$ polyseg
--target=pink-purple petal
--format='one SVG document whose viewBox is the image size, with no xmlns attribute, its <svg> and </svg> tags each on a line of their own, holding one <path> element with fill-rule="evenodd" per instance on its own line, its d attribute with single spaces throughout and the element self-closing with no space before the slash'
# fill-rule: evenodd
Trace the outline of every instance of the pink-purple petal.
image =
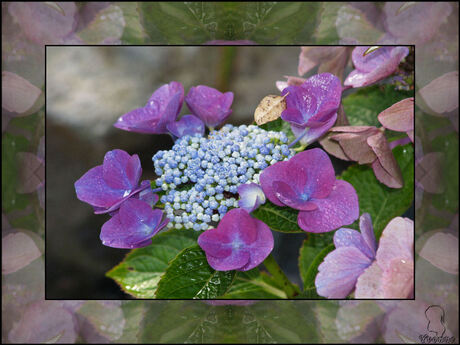
<svg viewBox="0 0 460 345">
<path fill-rule="evenodd" d="M 198 244 L 206 253 L 215 258 L 225 258 L 231 254 L 231 247 L 227 245 L 231 243 L 231 241 L 227 233 L 216 228 L 214 229 L 210 229 L 204 232 L 199 236 L 198 240 Z"/>
<path fill-rule="evenodd" d="M 310 201 L 308 201 L 310 197 L 307 193 L 299 194 L 294 191 L 288 184 L 281 181 L 276 181 L 273 183 L 273 187 L 276 192 L 275 193 L 279 200 L 285 205 L 295 209 L 300 210 L 311 211 L 317 208 L 316 204 L 315 204 Z"/>
<path fill-rule="evenodd" d="M 307 150 L 297 154 L 289 160 L 289 164 L 293 164 L 300 167 L 305 171 L 306 179 L 305 185 L 306 185 L 311 198 L 325 198 L 331 193 L 335 180 L 335 173 L 330 159 L 324 151 L 318 148 Z M 296 171 L 296 174 L 291 172 L 292 178 L 299 173 L 298 169 L 293 169 L 290 171 Z"/>
<path fill-rule="evenodd" d="M 222 271 L 233 270 L 248 270 L 253 268 L 260 264 L 269 254 L 273 248 L 273 237 L 270 230 L 267 225 L 260 221 L 251 217 L 248 212 L 242 209 L 232 209 L 221 220 L 217 228 L 208 230 L 201 234 L 198 239 L 198 243 L 205 252 L 209 265 L 216 270 Z"/>
<path fill-rule="evenodd" d="M 359 216 L 359 207 L 357 194 L 353 187 L 347 181 L 337 180 L 331 192 L 327 198 L 321 199 L 314 199 L 313 202 L 319 207 L 313 211 L 300 211 L 298 217 L 298 223 L 301 228 L 308 232 L 320 233 L 334 230 L 342 226 L 352 224 Z"/>
<path fill-rule="evenodd" d="M 350 294 L 355 287 L 356 281 L 366 268 L 370 265 L 372 261 L 358 249 L 354 247 L 339 247 L 327 255 L 322 263 L 318 267 L 318 273 L 315 280 L 315 286 L 319 295 L 328 298 L 344 298 Z"/>
<path fill-rule="evenodd" d="M 274 191 L 271 184 L 275 181 L 285 181 L 289 179 L 289 177 L 287 174 L 289 163 L 285 161 L 281 161 L 283 162 L 278 162 L 270 166 L 263 170 L 260 176 L 260 183 L 265 195 L 270 201 L 276 205 L 280 206 L 284 206 L 284 204 L 280 202 Z"/>
</svg>

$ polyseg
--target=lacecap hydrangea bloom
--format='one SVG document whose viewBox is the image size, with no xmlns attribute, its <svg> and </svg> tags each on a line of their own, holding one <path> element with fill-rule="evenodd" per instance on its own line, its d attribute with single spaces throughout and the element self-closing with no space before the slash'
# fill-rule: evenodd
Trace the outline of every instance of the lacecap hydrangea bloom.
<svg viewBox="0 0 460 345">
<path fill-rule="evenodd" d="M 159 176 L 155 182 L 164 193 L 159 200 L 165 205 L 164 210 L 170 220 L 169 227 L 186 228 L 192 228 L 196 230 L 206 230 L 215 226 L 230 209 L 239 207 L 238 198 L 238 187 L 245 184 L 258 183 L 260 172 L 268 166 L 290 158 L 294 152 L 287 147 L 288 139 L 284 133 L 270 131 L 266 131 L 253 125 L 235 127 L 231 125 L 226 125 L 218 131 L 211 131 L 208 138 L 187 135 L 177 140 L 171 150 L 157 152 L 153 157 L 155 173 Z"/>
</svg>

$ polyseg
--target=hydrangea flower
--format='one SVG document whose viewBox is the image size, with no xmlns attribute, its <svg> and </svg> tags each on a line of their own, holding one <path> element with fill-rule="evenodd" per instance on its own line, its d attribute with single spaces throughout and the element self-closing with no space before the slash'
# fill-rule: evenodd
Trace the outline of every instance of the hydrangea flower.
<svg viewBox="0 0 460 345">
<path fill-rule="evenodd" d="M 243 184 L 238 187 L 238 193 L 240 197 L 239 201 L 238 206 L 243 209 L 250 213 L 259 207 L 260 205 L 265 203 L 266 199 L 265 195 L 260 185 L 253 183 L 248 184 Z"/>
<path fill-rule="evenodd" d="M 414 98 L 412 97 L 400 101 L 394 104 L 390 107 L 381 112 L 378 116 L 379 122 L 386 128 L 395 131 L 402 132 L 406 132 L 411 141 L 414 142 Z"/>
<path fill-rule="evenodd" d="M 156 181 L 156 185 L 164 191 L 161 201 L 165 206 L 166 216 L 172 221 L 167 225 L 171 227 L 193 229 L 197 231 L 215 227 L 221 218 L 231 209 L 238 207 L 238 187 L 243 184 L 258 183 L 260 172 L 271 164 L 287 159 L 293 155 L 293 151 L 286 145 L 288 138 L 284 133 L 278 132 L 266 131 L 253 125 L 235 127 L 231 125 L 225 125 L 218 131 L 211 131 L 208 138 L 186 135 L 176 140 L 171 150 L 157 152 L 153 157 L 155 172 L 159 177 Z"/>
<path fill-rule="evenodd" d="M 149 181 L 143 181 L 139 186 L 139 182 L 142 172 L 139 156 L 135 154 L 131 156 L 125 151 L 116 149 L 106 153 L 103 164 L 95 167 L 86 172 L 80 179 L 75 182 L 75 188 L 78 199 L 87 203 L 93 206 L 96 214 L 111 212 L 116 210 L 122 202 L 139 192 L 150 187 Z"/>
<path fill-rule="evenodd" d="M 146 246 L 151 243 L 151 238 L 159 231 L 167 225 L 168 219 L 162 221 L 163 213 L 160 209 L 152 209 L 148 203 L 135 198 L 131 198 L 123 203 L 120 207 L 119 211 L 108 221 L 102 227 L 100 237 L 103 244 L 110 247 L 119 248 L 138 248 Z"/>
<path fill-rule="evenodd" d="M 335 232 L 333 241 L 336 249 L 328 254 L 323 261 L 318 267 L 318 273 L 315 280 L 315 284 L 318 294 L 327 298 L 345 298 L 354 289 L 357 279 L 364 271 L 368 267 L 372 264 L 376 254 L 376 243 L 371 220 L 369 214 L 365 213 L 360 218 L 360 232 L 351 229 L 341 228 Z"/>
<path fill-rule="evenodd" d="M 329 73 L 323 73 L 312 76 L 299 86 L 293 85 L 283 88 L 282 95 L 287 95 L 285 99 L 286 103 L 286 108 L 281 115 L 281 118 L 291 124 L 291 128 L 296 137 L 304 144 L 308 144 L 314 141 L 334 125 L 337 118 L 337 112 L 340 105 L 342 89 L 340 79 Z"/>
<path fill-rule="evenodd" d="M 171 122 L 167 124 L 168 131 L 176 137 L 181 137 L 187 135 L 198 135 L 203 136 L 205 131 L 205 127 L 203 121 L 197 117 L 193 115 L 183 115 L 179 121 L 175 122 Z"/>
<path fill-rule="evenodd" d="M 121 116 L 113 126 L 123 130 L 134 132 L 152 134 L 160 134 L 168 132 L 167 127 L 168 124 L 175 121 L 181 109 L 184 98 L 184 89 L 181 83 L 173 81 L 158 88 L 152 95 L 144 107 L 135 109 Z"/>
<path fill-rule="evenodd" d="M 365 55 L 366 51 L 371 47 L 368 46 L 357 46 L 352 53 L 352 58 L 355 68 L 348 76 L 344 82 L 344 86 L 350 86 L 355 88 L 370 85 L 394 73 L 402 59 L 406 57 L 409 53 L 409 49 L 406 47 L 392 47 L 388 46 L 384 47 L 380 47 L 376 50 Z"/>
<path fill-rule="evenodd" d="M 390 221 L 383 231 L 380 240 L 375 259 L 371 266 L 366 269 L 362 275 L 357 279 L 355 295 L 356 298 L 413 298 L 414 276 L 414 259 L 413 255 L 414 235 L 414 225 L 413 221 L 407 218 L 397 217 Z"/>
<path fill-rule="evenodd" d="M 208 230 L 201 234 L 198 239 L 199 246 L 205 251 L 207 260 L 210 266 L 214 269 L 220 271 L 236 270 L 243 271 L 249 270 L 261 264 L 273 249 L 274 242 L 272 233 L 268 226 L 261 221 L 251 217 L 248 212 L 242 209 L 233 209 L 226 214 L 219 223 L 217 228 Z"/>
<path fill-rule="evenodd" d="M 267 168 L 261 173 L 260 182 L 266 197 L 274 204 L 280 206 L 287 206 L 299 210 L 298 219 L 298 224 L 304 231 L 319 233 L 335 230 L 341 226 L 350 224 L 359 217 L 358 197 L 352 185 L 342 180 L 336 180 L 334 170 L 329 157 L 322 149 L 315 148 L 297 154 L 285 162 L 279 162 Z"/>
<path fill-rule="evenodd" d="M 224 122 L 228 118 L 232 111 L 230 107 L 233 101 L 233 93 L 231 92 L 222 93 L 215 89 L 204 85 L 199 85 L 190 89 L 185 99 L 188 106 L 192 113 L 200 118 L 208 127 L 213 128 Z"/>
</svg>

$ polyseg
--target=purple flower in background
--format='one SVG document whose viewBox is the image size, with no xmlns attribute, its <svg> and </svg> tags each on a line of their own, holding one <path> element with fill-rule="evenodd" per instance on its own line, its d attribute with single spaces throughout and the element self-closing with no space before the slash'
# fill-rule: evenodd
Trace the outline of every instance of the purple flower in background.
<svg viewBox="0 0 460 345">
<path fill-rule="evenodd" d="M 244 209 L 249 213 L 257 209 L 260 205 L 265 203 L 266 199 L 265 195 L 260 185 L 253 183 L 248 184 L 241 184 L 238 188 L 238 193 L 240 197 L 238 204 L 240 208 Z"/>
<path fill-rule="evenodd" d="M 205 129 L 204 122 L 197 117 L 193 115 L 183 115 L 179 121 L 173 122 L 167 124 L 167 128 L 171 134 L 178 138 L 187 135 L 194 135 L 198 134 L 203 136 Z"/>
<path fill-rule="evenodd" d="M 121 116 L 113 126 L 123 130 L 134 132 L 152 134 L 160 134 L 168 132 L 167 127 L 168 124 L 175 121 L 181 109 L 184 97 L 184 90 L 181 83 L 173 81 L 158 88 L 152 95 L 144 107 L 135 109 Z"/>
<path fill-rule="evenodd" d="M 226 120 L 232 111 L 230 107 L 233 101 L 233 93 L 231 92 L 222 93 L 215 89 L 204 85 L 199 85 L 195 87 L 192 87 L 185 98 L 186 103 L 193 114 L 197 116 L 209 127 L 215 127 Z"/>
<path fill-rule="evenodd" d="M 350 224 L 359 217 L 359 207 L 357 194 L 352 185 L 342 180 L 336 180 L 334 170 L 329 157 L 323 150 L 316 148 L 299 153 L 287 161 L 279 162 L 266 168 L 260 176 L 260 183 L 267 198 L 273 203 L 279 206 L 288 206 L 300 211 L 298 215 L 298 224 L 304 231 L 319 233 L 335 230 L 341 226 Z"/>
<path fill-rule="evenodd" d="M 219 223 L 217 228 L 208 230 L 201 234 L 198 239 L 198 244 L 206 253 L 207 261 L 212 268 L 219 271 L 237 270 L 242 271 L 247 271 L 261 264 L 273 249 L 274 242 L 272 233 L 267 225 L 261 221 L 251 217 L 248 212 L 242 209 L 233 209 L 226 213 Z"/>
<path fill-rule="evenodd" d="M 366 213 L 360 217 L 360 232 L 354 230 L 343 228 L 336 231 L 334 235 L 334 244 L 336 249 L 328 254 L 323 261 L 318 267 L 318 273 L 315 280 L 315 284 L 318 294 L 327 298 L 345 298 L 354 289 L 358 277 L 363 273 L 365 269 L 371 265 L 375 257 L 377 248 L 370 215 Z"/>
<path fill-rule="evenodd" d="M 149 181 L 143 181 L 139 186 L 139 181 L 142 171 L 139 158 L 136 154 L 131 156 L 124 151 L 117 149 L 106 153 L 103 164 L 95 167 L 91 169 L 75 182 L 75 188 L 78 199 L 87 203 L 93 206 L 96 214 L 111 212 L 117 209 L 122 202 L 139 192 L 150 187 Z"/>
<path fill-rule="evenodd" d="M 103 244 L 110 247 L 119 248 L 138 248 L 146 246 L 151 243 L 151 238 L 159 231 L 167 225 L 168 219 L 162 221 L 163 213 L 160 209 L 152 209 L 149 204 L 141 200 L 132 198 L 124 202 L 120 207 L 119 212 L 103 225 L 101 231 L 100 238 Z"/>
<path fill-rule="evenodd" d="M 394 73 L 402 59 L 406 57 L 409 53 L 409 49 L 406 47 L 380 47 L 376 50 L 365 54 L 370 47 L 368 46 L 359 46 L 354 49 L 352 53 L 352 58 L 355 68 L 348 76 L 344 82 L 344 86 L 350 86 L 355 88 L 370 85 Z"/>
<path fill-rule="evenodd" d="M 329 73 L 323 73 L 312 76 L 299 86 L 293 85 L 283 88 L 282 95 L 287 95 L 285 99 L 286 103 L 286 108 L 281 115 L 282 119 L 290 123 L 292 131 L 301 142 L 305 144 L 309 144 L 325 133 L 327 130 L 333 126 L 337 118 L 337 112 L 340 105 L 342 89 L 340 79 Z"/>
</svg>

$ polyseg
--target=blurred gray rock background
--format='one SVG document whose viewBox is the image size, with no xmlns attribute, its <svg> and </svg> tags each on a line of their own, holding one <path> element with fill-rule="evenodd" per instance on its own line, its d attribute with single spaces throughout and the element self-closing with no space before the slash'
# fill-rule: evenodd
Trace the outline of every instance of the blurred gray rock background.
<svg viewBox="0 0 460 345">
<path fill-rule="evenodd" d="M 239 124 L 252 122 L 254 110 L 262 98 L 269 94 L 280 94 L 275 85 L 276 80 L 282 80 L 284 75 L 297 75 L 299 47 L 198 46 L 186 47 L 125 47 L 121 46 L 95 47 L 64 46 L 60 47 L 47 47 L 46 56 L 46 228 L 46 298 L 59 299 L 113 299 L 128 298 L 111 279 L 105 278 L 104 274 L 124 258 L 128 251 L 104 247 L 99 240 L 100 227 L 109 219 L 107 215 L 94 215 L 91 207 L 76 198 L 73 183 L 91 168 L 101 164 L 106 151 L 118 148 L 139 155 L 143 168 L 143 179 L 153 178 L 151 157 L 157 150 L 170 148 L 173 142 L 168 135 L 149 135 L 125 132 L 111 126 L 119 116 L 137 107 L 144 106 L 153 91 L 163 84 L 174 80 L 183 83 L 186 93 L 191 86 L 203 84 L 217 88 L 221 91 L 232 91 L 235 95 L 229 122 Z M 300 282 L 297 269 L 298 249 L 305 235 L 285 235 L 275 234 L 277 246 L 273 254 L 291 279 Z M 185 114 L 189 111 L 184 104 L 181 114 Z"/>
</svg>

